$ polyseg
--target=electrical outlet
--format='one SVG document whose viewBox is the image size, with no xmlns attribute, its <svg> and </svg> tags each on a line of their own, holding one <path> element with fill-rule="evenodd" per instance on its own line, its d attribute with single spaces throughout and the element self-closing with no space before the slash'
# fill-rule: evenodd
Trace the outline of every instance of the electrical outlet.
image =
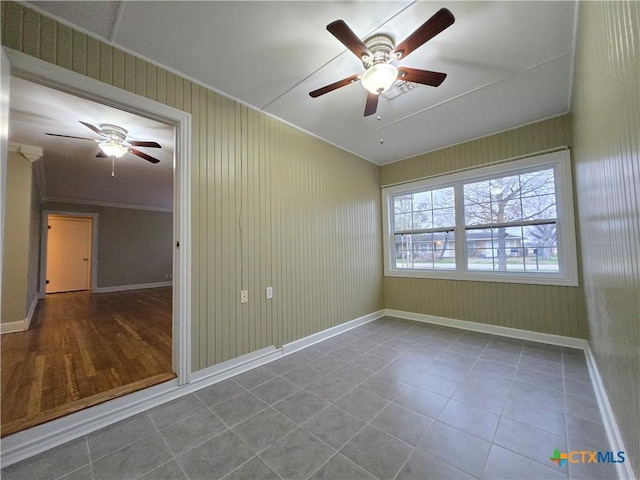
<svg viewBox="0 0 640 480">
<path fill-rule="evenodd" d="M 266 287 L 265 292 L 266 295 L 266 299 L 272 299 L 273 297 L 273 288 L 271 287 Z"/>
<path fill-rule="evenodd" d="M 240 300 L 242 304 L 248 303 L 248 290 L 242 290 L 240 293 Z"/>
</svg>

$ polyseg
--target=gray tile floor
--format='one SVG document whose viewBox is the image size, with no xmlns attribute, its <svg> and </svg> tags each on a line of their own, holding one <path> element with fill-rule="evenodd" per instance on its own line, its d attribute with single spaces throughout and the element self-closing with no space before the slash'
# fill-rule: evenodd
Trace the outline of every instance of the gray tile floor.
<svg viewBox="0 0 640 480">
<path fill-rule="evenodd" d="M 616 478 L 615 466 L 608 464 L 578 464 L 559 467 L 548 460 L 555 450 L 610 450 L 582 351 L 386 317 L 352 330 L 281 359 L 165 404 L 2 470 L 4 480 L 21 479 L 277 479 L 551 479 Z"/>
</svg>

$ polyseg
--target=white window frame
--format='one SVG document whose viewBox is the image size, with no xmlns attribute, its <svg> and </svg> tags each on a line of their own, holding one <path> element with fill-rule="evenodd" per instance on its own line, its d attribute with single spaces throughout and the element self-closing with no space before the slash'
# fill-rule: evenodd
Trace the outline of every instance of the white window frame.
<svg viewBox="0 0 640 480">
<path fill-rule="evenodd" d="M 572 173 L 570 155 L 568 149 L 536 156 L 429 178 L 418 181 L 382 188 L 382 196 L 384 267 L 384 276 L 513 283 L 571 286 L 578 286 L 577 249 L 574 210 Z M 556 223 L 559 272 L 523 272 L 485 271 L 469 270 L 467 266 L 464 216 L 463 185 L 492 178 L 545 169 L 554 168 L 557 221 Z M 439 270 L 396 268 L 395 263 L 393 214 L 394 210 L 393 200 L 395 196 L 453 186 L 456 203 L 456 225 L 454 230 L 456 270 Z"/>
</svg>

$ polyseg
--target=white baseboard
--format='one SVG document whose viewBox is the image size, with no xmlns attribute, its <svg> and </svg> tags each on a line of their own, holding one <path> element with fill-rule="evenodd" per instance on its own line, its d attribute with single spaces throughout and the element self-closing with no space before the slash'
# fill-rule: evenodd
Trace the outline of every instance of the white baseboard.
<svg viewBox="0 0 640 480">
<path fill-rule="evenodd" d="M 180 386 L 177 379 L 120 397 L 3 438 L 0 462 L 4 467 L 28 458 L 129 417 L 219 382 L 231 377 L 283 357 L 282 350 L 274 347 L 269 347 L 196 372 L 192 375 L 190 383 Z"/>
<path fill-rule="evenodd" d="M 165 282 L 160 282 L 139 284 L 125 285 L 92 288 L 92 293 L 106 293 L 124 291 L 144 289 L 164 287 L 172 286 L 172 281 Z"/>
<path fill-rule="evenodd" d="M 38 303 L 39 298 L 36 294 L 36 296 L 31 303 L 29 310 L 25 319 L 11 322 L 0 323 L 0 334 L 16 333 L 28 330 L 30 326 L 34 313 Z"/>
<path fill-rule="evenodd" d="M 0 334 L 6 334 L 20 332 L 26 330 L 26 319 L 17 321 L 0 323 Z"/>
<path fill-rule="evenodd" d="M 585 354 L 590 375 L 591 380 L 597 400 L 611 449 L 612 452 L 625 451 L 623 439 L 617 423 L 596 363 L 595 357 L 588 344 L 585 349 Z M 634 474 L 630 459 L 627 457 L 625 462 L 616 464 L 619 479 L 633 479 L 637 478 Z"/>
<path fill-rule="evenodd" d="M 332 337 L 339 334 L 375 320 L 385 315 L 384 310 L 380 310 L 330 328 L 303 338 L 283 345 L 282 349 L 284 355 L 287 355 Z"/>
<path fill-rule="evenodd" d="M 178 385 L 178 381 L 174 380 L 123 396 L 6 437 L 1 440 L 0 464 L 4 467 L 28 458 L 129 417 L 219 382 L 239 374 L 281 358 L 300 349 L 355 327 L 374 320 L 384 315 L 383 310 L 353 320 L 291 343 L 284 348 L 268 347 L 192 373 L 189 384 Z"/>
<path fill-rule="evenodd" d="M 610 404 L 594 357 L 587 340 L 505 327 L 478 323 L 396 310 L 386 309 L 385 314 L 389 316 L 469 330 L 520 339 L 580 349 L 584 350 L 590 376 L 603 420 L 611 451 L 625 451 L 623 440 Z M 624 462 L 616 464 L 618 479 L 636 479 L 631 463 L 628 459 Z"/>
<path fill-rule="evenodd" d="M 384 309 L 385 315 L 428 323 L 485 333 L 513 338 L 585 350 L 587 343 L 586 339 L 582 339 L 538 332 L 494 325 L 461 320 L 389 309 Z"/>
<path fill-rule="evenodd" d="M 282 350 L 278 349 L 274 346 L 270 346 L 262 349 L 198 371 L 192 374 L 190 383 L 188 385 L 194 391 L 219 382 L 234 376 L 278 359 L 282 358 Z"/>
<path fill-rule="evenodd" d="M 4 438 L 2 442 L 0 462 L 5 467 L 149 409 L 278 359 L 326 339 L 387 315 L 406 319 L 509 337 L 581 349 L 585 350 L 588 366 L 611 446 L 624 450 L 620 433 L 599 375 L 595 360 L 585 340 L 440 317 L 388 309 L 383 309 L 287 344 L 279 349 L 271 346 L 199 371 L 192 374 L 190 383 L 180 386 L 175 380 L 121 397 Z M 620 478 L 635 478 L 629 461 L 617 466 Z"/>
</svg>

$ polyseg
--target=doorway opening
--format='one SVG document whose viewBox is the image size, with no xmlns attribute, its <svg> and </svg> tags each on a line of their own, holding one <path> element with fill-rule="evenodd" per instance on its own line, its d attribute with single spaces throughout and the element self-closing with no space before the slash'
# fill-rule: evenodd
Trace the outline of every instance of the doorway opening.
<svg viewBox="0 0 640 480">
<path fill-rule="evenodd" d="M 174 151 L 168 163 L 174 174 L 172 199 L 173 203 L 171 225 L 168 235 L 164 235 L 170 248 L 170 265 L 165 274 L 167 287 L 157 282 L 134 289 L 129 285 L 108 285 L 96 293 L 97 282 L 96 241 L 97 216 L 84 218 L 90 220 L 91 254 L 83 254 L 82 261 L 90 272 L 88 285 L 55 287 L 48 289 L 46 284 L 51 268 L 41 266 L 39 295 L 46 303 L 50 292 L 57 302 L 47 302 L 53 305 L 64 301 L 95 312 L 106 305 L 120 303 L 127 306 L 112 315 L 121 331 L 115 334 L 123 338 L 144 339 L 146 328 L 138 328 L 127 322 L 124 314 L 135 310 L 140 305 L 154 309 L 163 332 L 151 331 L 146 343 L 163 344 L 169 355 L 163 358 L 153 353 L 137 353 L 147 371 L 147 385 L 140 384 L 132 391 L 128 386 L 108 388 L 108 393 L 100 397 L 92 396 L 90 400 L 78 397 L 79 385 L 71 382 L 66 391 L 61 394 L 69 399 L 67 411 L 53 416 L 44 415 L 17 428 L 1 432 L 3 436 L 97 404 L 139 389 L 175 378 L 174 385 L 180 385 L 190 382 L 190 251 L 176 247 L 190 244 L 190 152 L 191 118 L 189 114 L 118 89 L 16 52 L 7 52 L 14 76 L 22 79 L 168 125 L 173 128 Z M 60 328 L 79 332 L 77 344 L 84 344 L 87 348 L 78 350 L 76 358 L 63 354 L 53 370 L 53 382 L 82 368 L 91 378 L 99 366 L 85 354 L 89 348 L 100 348 L 106 333 L 96 328 L 105 322 L 87 320 L 85 332 L 76 325 L 67 325 Z M 36 391 L 45 392 L 48 381 L 46 359 L 36 352 L 33 359 L 35 384 L 26 391 L 22 391 L 20 402 L 35 412 L 47 402 L 44 396 L 37 397 Z M 122 360 L 130 370 L 136 370 L 134 347 L 125 345 L 120 352 L 111 351 L 104 355 Z M 125 178 L 127 164 L 122 160 L 116 166 L 116 177 Z M 33 322 L 38 323 L 37 314 L 54 315 L 55 308 L 39 308 Z M 104 380 L 94 381 L 108 387 L 117 383 Z M 169 372 L 154 373 L 153 368 L 159 365 Z M 99 208 L 121 208 L 104 202 Z M 114 379 L 119 372 L 106 368 Z M 48 249 L 41 246 L 42 257 Z M 11 349 L 5 348 L 3 339 L 3 354 Z M 52 338 L 59 334 L 51 331 Z M 48 199 L 53 205 L 57 201 Z M 113 179 L 113 166 L 110 171 Z"/>
</svg>

